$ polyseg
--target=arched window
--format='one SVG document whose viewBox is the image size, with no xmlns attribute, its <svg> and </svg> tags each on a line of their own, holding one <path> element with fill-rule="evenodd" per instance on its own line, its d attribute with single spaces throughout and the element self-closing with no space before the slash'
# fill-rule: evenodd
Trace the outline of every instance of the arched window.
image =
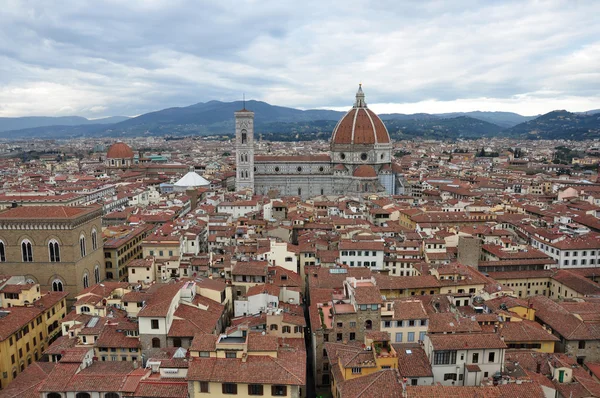
<svg viewBox="0 0 600 398">
<path fill-rule="evenodd" d="M 93 228 L 91 233 L 92 247 L 93 250 L 97 250 L 98 246 L 97 237 L 97 232 L 95 228 Z"/>
<path fill-rule="evenodd" d="M 99 283 L 100 281 L 100 270 L 98 265 L 96 265 L 94 271 L 95 283 Z"/>
<path fill-rule="evenodd" d="M 79 243 L 80 241 L 80 251 L 81 257 L 85 257 L 86 253 L 86 245 L 85 238 L 82 234 L 80 237 Z"/>
<path fill-rule="evenodd" d="M 278 325 L 276 324 L 271 324 L 270 326 L 270 330 L 278 330 Z"/>
<path fill-rule="evenodd" d="M 155 337 L 155 338 L 152 339 L 152 348 L 160 348 L 161 345 L 160 340 L 160 339 Z"/>
<path fill-rule="evenodd" d="M 88 393 L 84 392 L 80 392 L 75 395 L 75 398 L 91 398 L 91 395 Z"/>
<path fill-rule="evenodd" d="M 113 392 L 109 392 L 104 395 L 104 398 L 119 398 L 119 395 L 118 394 Z"/>
<path fill-rule="evenodd" d="M 61 280 L 57 279 L 55 279 L 52 283 L 52 290 L 56 292 L 62 292 L 63 290 L 63 284 Z"/>
<path fill-rule="evenodd" d="M 84 289 L 89 287 L 89 278 L 87 272 L 83 275 L 83 276 L 82 280 Z"/>
<path fill-rule="evenodd" d="M 32 249 L 32 245 L 30 241 L 28 240 L 23 240 L 21 244 L 22 256 L 23 262 L 33 262 Z"/>
<path fill-rule="evenodd" d="M 4 242 L 0 240 L 0 262 L 5 262 L 6 260 L 6 255 L 5 246 Z"/>
<path fill-rule="evenodd" d="M 49 249 L 49 254 L 50 262 L 60 262 L 60 249 L 59 244 L 55 239 L 51 240 L 50 241 L 48 245 Z"/>
<path fill-rule="evenodd" d="M 52 392 L 48 394 L 47 393 L 47 398 L 62 398 L 62 395 L 60 393 Z"/>
<path fill-rule="evenodd" d="M 87 306 L 84 306 L 80 307 L 80 312 L 84 313 L 88 313 L 90 312 L 90 308 Z"/>
<path fill-rule="evenodd" d="M 107 272 L 106 274 L 106 278 L 109 279 L 113 279 L 113 273 L 111 272 Z"/>
<path fill-rule="evenodd" d="M 247 134 L 246 130 L 242 130 L 241 133 L 242 144 L 248 143 L 247 142 Z"/>
<path fill-rule="evenodd" d="M 372 321 L 370 320 L 366 320 L 365 325 L 365 329 L 370 330 L 372 329 Z"/>
<path fill-rule="evenodd" d="M 282 329 L 282 333 L 291 333 L 291 327 L 289 326 L 283 326 Z"/>
</svg>

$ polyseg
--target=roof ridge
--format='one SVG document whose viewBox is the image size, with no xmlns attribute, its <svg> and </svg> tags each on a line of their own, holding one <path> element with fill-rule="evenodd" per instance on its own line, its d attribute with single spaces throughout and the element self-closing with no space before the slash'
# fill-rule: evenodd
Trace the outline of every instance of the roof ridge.
<svg viewBox="0 0 600 398">
<path fill-rule="evenodd" d="M 274 362 L 287 372 L 297 379 L 299 383 L 303 383 L 303 382 L 295 373 L 291 371 L 286 367 L 282 364 L 280 363 L 279 358 L 275 358 L 268 356 L 267 357 L 271 359 L 270 360 Z"/>
<path fill-rule="evenodd" d="M 382 370 L 374 374 L 378 375 L 357 395 L 357 398 L 362 396 L 363 393 L 374 384 L 377 380 L 383 376 L 386 370 L 393 370 L 391 369 L 382 369 Z"/>
</svg>

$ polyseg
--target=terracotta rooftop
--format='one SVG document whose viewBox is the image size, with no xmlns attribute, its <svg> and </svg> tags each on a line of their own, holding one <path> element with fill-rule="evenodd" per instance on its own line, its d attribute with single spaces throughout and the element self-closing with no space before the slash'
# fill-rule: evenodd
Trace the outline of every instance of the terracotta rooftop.
<svg viewBox="0 0 600 398">
<path fill-rule="evenodd" d="M 54 206 L 27 206 L 23 207 L 18 207 L 9 209 L 0 213 L 0 220 L 40 219 L 74 219 L 80 216 L 91 213 L 92 213 L 100 209 L 96 206 L 92 207 Z"/>
</svg>

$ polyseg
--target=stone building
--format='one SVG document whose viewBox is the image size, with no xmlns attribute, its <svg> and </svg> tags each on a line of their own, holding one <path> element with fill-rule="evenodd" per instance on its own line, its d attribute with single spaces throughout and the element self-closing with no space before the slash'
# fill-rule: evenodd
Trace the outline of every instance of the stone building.
<svg viewBox="0 0 600 398">
<path fill-rule="evenodd" d="M 315 381 L 318 387 L 329 385 L 332 379 L 331 374 L 332 365 L 328 357 L 325 343 L 334 342 L 345 344 L 364 341 L 366 333 L 380 331 L 382 298 L 379 290 L 372 279 L 358 279 L 354 277 L 348 277 L 344 282 L 342 291 L 336 289 L 331 292 L 325 301 L 314 296 L 310 300 L 316 300 L 319 321 L 311 315 L 311 328 L 313 332 L 313 344 L 315 367 Z"/>
<path fill-rule="evenodd" d="M 102 246 L 101 207 L 42 206 L 14 207 L 0 213 L 0 267 L 4 275 L 24 275 L 28 283 L 39 283 L 42 289 L 54 291 L 65 291 L 69 293 L 68 297 L 72 300 L 77 292 L 104 279 L 105 271 Z"/>
<path fill-rule="evenodd" d="M 253 189 L 256 194 L 264 195 L 275 191 L 282 196 L 299 196 L 303 198 L 319 195 L 329 195 L 346 194 L 361 195 L 365 193 L 394 194 L 401 193 L 403 188 L 400 175 L 394 172 L 392 166 L 392 142 L 385 126 L 376 114 L 368 109 L 362 89 L 359 85 L 354 106 L 338 123 L 333 131 L 330 146 L 330 153 L 282 156 L 254 155 L 254 130 L 253 125 L 254 113 L 245 109 L 235 113 L 236 124 L 236 190 Z"/>
</svg>

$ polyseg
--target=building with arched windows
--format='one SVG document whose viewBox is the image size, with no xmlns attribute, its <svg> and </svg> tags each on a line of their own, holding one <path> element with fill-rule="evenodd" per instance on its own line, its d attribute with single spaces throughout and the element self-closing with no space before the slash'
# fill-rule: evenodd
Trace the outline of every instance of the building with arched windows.
<svg viewBox="0 0 600 398">
<path fill-rule="evenodd" d="M 70 301 L 81 290 L 104 279 L 106 275 L 103 248 L 101 219 L 102 207 L 46 206 L 28 206 L 11 208 L 0 212 L 0 266 L 4 275 L 24 275 L 29 283 L 39 283 L 43 290 L 68 292 Z"/>
<path fill-rule="evenodd" d="M 236 190 L 250 189 L 257 194 L 265 195 L 274 192 L 281 196 L 298 196 L 305 198 L 321 195 L 332 195 L 347 194 L 361 196 L 366 193 L 375 193 L 392 195 L 403 193 L 402 176 L 397 173 L 392 162 L 392 153 L 393 145 L 385 125 L 377 115 L 367 107 L 362 87 L 359 86 L 354 105 L 341 119 L 332 132 L 329 154 L 307 154 L 287 156 L 254 155 L 254 112 L 244 109 L 235 113 L 236 141 Z"/>
</svg>

